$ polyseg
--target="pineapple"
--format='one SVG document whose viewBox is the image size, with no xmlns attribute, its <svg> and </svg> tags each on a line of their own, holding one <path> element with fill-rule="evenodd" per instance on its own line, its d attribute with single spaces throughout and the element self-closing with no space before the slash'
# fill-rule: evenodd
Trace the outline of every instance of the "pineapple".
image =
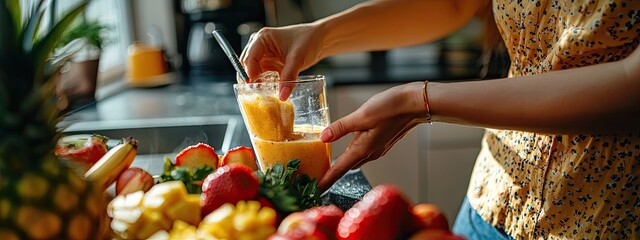
<svg viewBox="0 0 640 240">
<path fill-rule="evenodd" d="M 108 219 L 106 215 L 106 200 L 103 192 L 92 183 L 85 180 L 68 166 L 53 156 L 53 150 L 60 135 L 56 128 L 59 118 L 55 100 L 54 83 L 50 76 L 60 68 L 50 65 L 50 59 L 52 50 L 64 30 L 84 9 L 89 2 L 83 1 L 51 27 L 49 31 L 41 31 L 39 25 L 43 15 L 43 1 L 36 1 L 36 6 L 28 17 L 21 17 L 20 0 L 2 0 L 0 6 L 0 239 L 103 239 L 108 237 Z"/>
</svg>

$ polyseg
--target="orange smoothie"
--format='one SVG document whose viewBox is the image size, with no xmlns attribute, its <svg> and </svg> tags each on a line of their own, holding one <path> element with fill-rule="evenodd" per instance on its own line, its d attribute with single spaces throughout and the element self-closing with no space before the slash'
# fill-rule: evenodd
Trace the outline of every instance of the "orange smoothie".
<svg viewBox="0 0 640 240">
<path fill-rule="evenodd" d="M 260 167 L 263 171 L 280 161 L 285 167 L 288 161 L 296 159 L 300 160 L 298 173 L 305 173 L 311 177 L 320 180 L 329 168 L 331 161 L 331 144 L 319 141 L 319 135 L 325 126 L 294 125 L 294 110 L 290 101 L 283 102 L 274 96 L 257 94 L 242 95 L 238 98 L 246 125 L 249 131 L 254 148 Z"/>
<path fill-rule="evenodd" d="M 245 122 L 251 134 L 266 140 L 279 141 L 285 141 L 292 138 L 294 117 L 293 105 L 288 101 L 283 102 L 278 97 L 267 95 L 254 94 L 252 95 L 243 96 L 239 101 L 244 113 Z"/>
<path fill-rule="evenodd" d="M 269 168 L 278 162 L 286 166 L 288 160 L 300 159 L 300 163 L 298 172 L 307 174 L 312 178 L 321 179 L 330 167 L 331 159 L 331 147 L 330 143 L 324 143 L 319 140 L 319 136 L 320 131 L 309 132 L 311 126 L 297 125 L 294 128 L 294 135 L 300 138 L 298 139 L 286 141 L 274 141 L 266 140 L 253 136 L 253 142 L 254 148 L 261 169 Z M 315 126 L 316 130 L 321 127 Z"/>
</svg>

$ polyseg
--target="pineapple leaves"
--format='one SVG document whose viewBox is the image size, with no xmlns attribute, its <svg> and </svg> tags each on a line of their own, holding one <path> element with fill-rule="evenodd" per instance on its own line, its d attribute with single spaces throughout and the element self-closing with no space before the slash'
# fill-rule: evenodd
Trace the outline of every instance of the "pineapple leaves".
<svg viewBox="0 0 640 240">
<path fill-rule="evenodd" d="M 75 7 L 58 22 L 53 26 L 51 30 L 40 39 L 36 40 L 33 44 L 33 49 L 29 50 L 29 44 L 33 39 L 33 35 L 37 30 L 37 23 L 42 17 L 42 12 L 40 5 L 36 8 L 35 12 L 28 21 L 21 40 L 24 45 L 24 51 L 30 55 L 30 59 L 36 59 L 32 63 L 34 68 L 33 75 L 33 86 L 44 86 L 57 68 L 55 67 L 47 67 L 49 64 L 47 60 L 52 51 L 63 32 L 84 9 L 89 1 L 84 1 Z M 44 96 L 50 96 L 56 87 L 43 88 L 37 90 L 43 92 L 35 92 L 26 97 L 20 108 L 21 112 L 26 113 L 35 112 L 35 109 L 51 100 Z M 43 115 L 44 119 L 51 119 L 49 115 L 53 114 L 48 112 Z"/>
<path fill-rule="evenodd" d="M 70 24 L 74 21 L 76 17 L 82 13 L 89 2 L 87 1 L 83 1 L 74 8 L 68 13 L 52 28 L 50 32 L 37 42 L 35 43 L 33 51 L 31 53 L 34 59 L 47 59 L 55 46 L 57 42 L 61 37 L 63 33 Z M 42 75 L 45 67 L 46 62 L 36 62 L 35 68 L 36 72 L 35 81 L 41 81 L 45 76 Z M 53 73 L 46 73 L 47 76 Z"/>
<path fill-rule="evenodd" d="M 21 27 L 22 23 L 21 17 L 22 19 L 21 12 L 20 1 L 18 0 L 6 0 L 6 4 L 8 9 L 12 14 L 11 15 L 13 18 L 13 24 L 15 28 L 15 33 L 17 34 Z"/>
<path fill-rule="evenodd" d="M 16 34 L 19 30 L 19 26 L 15 23 L 14 18 L 12 12 L 15 11 L 10 4 L 14 0 L 8 0 L 10 1 L 0 4 L 0 29 L 4 29 L 0 33 L 0 54 L 6 54 L 6 52 L 16 47 Z"/>
<path fill-rule="evenodd" d="M 38 29 L 44 13 L 46 11 L 41 7 L 44 1 L 40 0 L 32 10 L 33 10 L 29 16 L 25 24 L 22 28 L 23 28 L 18 41 L 22 42 L 22 47 L 25 52 L 29 52 L 32 50 L 33 44 L 35 40 L 35 36 Z"/>
<path fill-rule="evenodd" d="M 0 59 L 9 59 L 12 54 L 10 52 L 17 50 L 16 34 L 19 30 L 19 26 L 14 19 L 16 14 L 11 13 L 16 11 L 14 4 L 14 2 L 18 2 L 18 0 L 8 0 L 9 1 L 0 4 L 0 29 L 3 29 L 0 32 Z M 10 77 L 6 74 L 8 70 L 4 65 L 0 67 L 0 107 L 5 109 L 9 103 L 9 93 L 7 85 Z M 8 113 L 0 112 L 0 116 L 4 116 Z M 20 10 L 18 5 L 18 12 Z"/>
</svg>

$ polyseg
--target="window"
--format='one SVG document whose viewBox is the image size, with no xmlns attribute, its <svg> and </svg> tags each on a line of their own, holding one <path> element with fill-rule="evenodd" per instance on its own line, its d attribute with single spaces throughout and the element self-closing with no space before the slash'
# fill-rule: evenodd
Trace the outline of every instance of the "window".
<svg viewBox="0 0 640 240">
<path fill-rule="evenodd" d="M 93 0 L 84 15 L 89 19 L 97 19 L 111 27 L 112 31 L 110 31 L 106 37 L 110 40 L 110 44 L 105 46 L 100 61 L 100 70 L 104 71 L 113 67 L 123 65 L 126 63 L 127 55 L 126 56 L 128 46 L 133 42 L 133 34 L 132 23 L 130 15 L 129 0 Z"/>
<path fill-rule="evenodd" d="M 104 46 L 103 50 L 100 57 L 100 71 L 103 72 L 116 67 L 126 64 L 126 50 L 133 39 L 133 34 L 132 23 L 130 13 L 130 3 L 126 0 L 92 0 L 89 4 L 82 17 L 88 20 L 96 20 L 108 26 L 110 30 L 105 33 L 105 38 L 108 39 L 108 44 Z M 56 9 L 56 15 L 60 15 L 66 12 L 72 7 L 80 1 L 78 0 L 51 0 Z"/>
</svg>

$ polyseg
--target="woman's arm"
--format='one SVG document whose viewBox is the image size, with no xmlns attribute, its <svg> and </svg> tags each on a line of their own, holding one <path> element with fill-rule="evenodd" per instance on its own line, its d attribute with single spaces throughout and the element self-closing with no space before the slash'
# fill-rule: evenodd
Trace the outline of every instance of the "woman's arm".
<svg viewBox="0 0 640 240">
<path fill-rule="evenodd" d="M 451 83 L 428 83 L 427 92 L 432 119 L 436 121 L 499 129 L 506 129 L 547 133 L 637 133 L 640 129 L 640 47 L 628 57 L 621 61 L 536 75 L 494 80 Z M 318 184 L 325 189 L 349 170 L 380 157 L 400 138 L 413 127 L 422 122 L 426 116 L 426 108 L 423 104 L 423 83 L 417 82 L 397 86 L 374 96 L 354 112 L 330 124 L 321 135 L 322 142 L 332 142 L 350 133 L 355 133 L 346 151 L 337 160 Z"/>
<path fill-rule="evenodd" d="M 429 101 L 434 121 L 438 121 L 492 128 L 528 131 L 547 133 L 598 133 L 640 131 L 640 47 L 628 57 L 621 61 L 522 77 L 485 81 L 439 84 L 441 83 L 430 83 L 428 89 Z"/>
<path fill-rule="evenodd" d="M 390 49 L 391 48 L 407 46 L 425 42 L 429 42 L 446 36 L 462 28 L 477 14 L 482 10 L 490 6 L 490 1 L 484 0 L 375 0 L 362 3 L 338 14 L 314 22 L 324 33 L 321 54 L 321 58 L 340 53 Z"/>
<path fill-rule="evenodd" d="M 294 25 L 276 28 L 264 28 L 252 35 L 240 58 L 252 82 L 260 74 L 266 71 L 279 71 L 281 81 L 294 81 L 300 72 L 315 64 L 322 59 L 335 54 L 386 49 L 431 41 L 442 37 L 463 27 L 476 13 L 482 13 L 490 6 L 488 0 L 372 0 L 355 6 L 347 10 L 312 23 Z M 284 100 L 288 98 L 292 87 L 282 83 L 279 97 Z"/>
</svg>

